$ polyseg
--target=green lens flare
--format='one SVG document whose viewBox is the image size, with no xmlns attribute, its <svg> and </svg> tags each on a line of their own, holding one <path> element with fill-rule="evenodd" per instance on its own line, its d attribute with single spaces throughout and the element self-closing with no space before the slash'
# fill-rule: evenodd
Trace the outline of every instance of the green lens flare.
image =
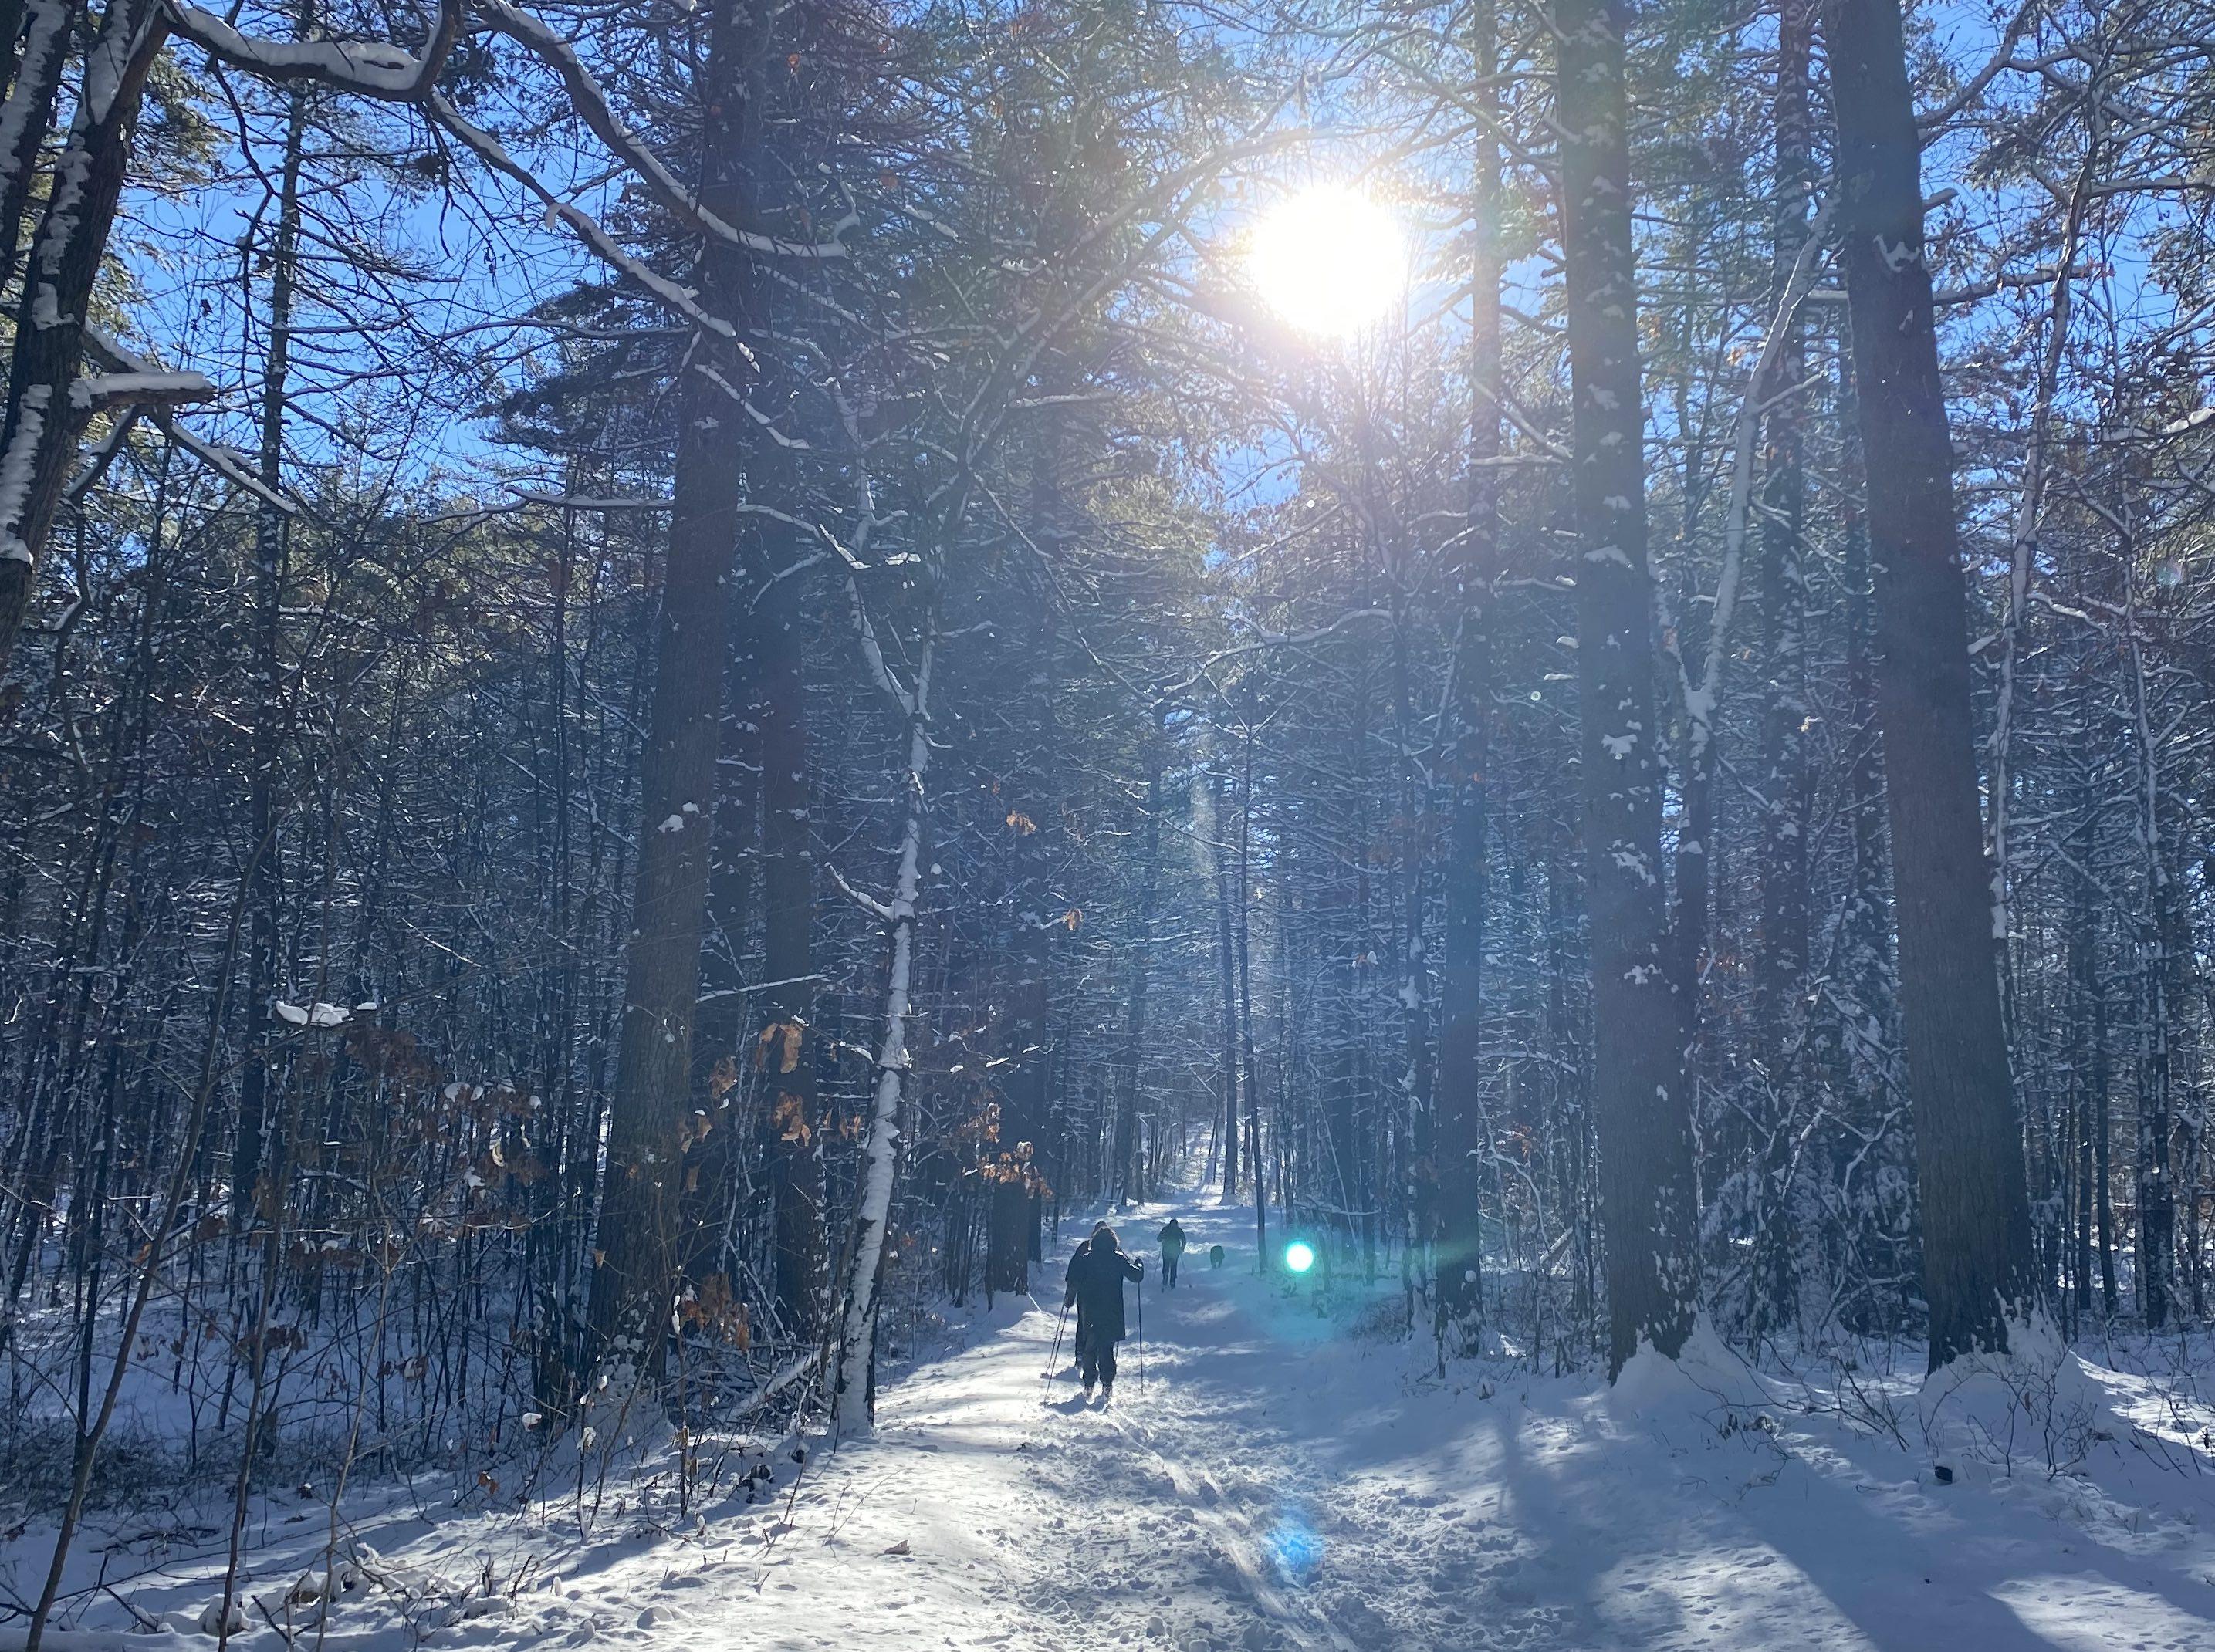
<svg viewBox="0 0 2215 1652">
<path fill-rule="evenodd" d="M 1289 1271 L 1294 1274 L 1304 1274 L 1313 1266 L 1316 1259 L 1316 1254 L 1313 1247 L 1305 1241 L 1294 1241 L 1286 1246 L 1284 1255 L 1285 1264 Z"/>
</svg>

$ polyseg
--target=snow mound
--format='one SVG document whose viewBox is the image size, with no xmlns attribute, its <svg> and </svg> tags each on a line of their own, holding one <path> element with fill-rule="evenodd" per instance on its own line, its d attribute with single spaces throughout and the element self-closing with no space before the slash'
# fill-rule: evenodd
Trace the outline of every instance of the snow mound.
<svg viewBox="0 0 2215 1652">
<path fill-rule="evenodd" d="M 1777 1403 L 1764 1379 L 1721 1339 L 1704 1313 L 1698 1319 L 1678 1358 L 1670 1359 L 1642 1339 L 1637 1353 L 1626 1363 L 1607 1397 L 1611 1411 L 1621 1421 L 1656 1420 L 1688 1416 L 1725 1431 L 1736 1426 L 1739 1413 L 1760 1411 Z"/>
<path fill-rule="evenodd" d="M 1987 1481 L 2037 1470 L 2047 1475 L 2105 1478 L 2102 1469 L 2135 1465 L 2163 1429 L 2139 1416 L 2142 1384 L 2089 1362 L 2069 1347 L 2043 1315 L 2009 1325 L 2008 1353 L 1963 1355 L 1929 1375 L 1917 1398 L 1917 1409 L 1935 1478 L 1943 1482 L 1957 1478 Z M 2181 1459 L 2198 1458 L 2197 1472 L 2215 1468 L 2215 1436 L 2203 1428 L 2195 1438 L 2191 1418 L 2174 1418 L 2172 1453 Z"/>
</svg>

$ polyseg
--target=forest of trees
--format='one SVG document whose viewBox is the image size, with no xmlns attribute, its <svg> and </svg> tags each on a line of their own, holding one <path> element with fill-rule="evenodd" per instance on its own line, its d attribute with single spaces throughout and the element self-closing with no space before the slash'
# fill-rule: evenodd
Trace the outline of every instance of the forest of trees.
<svg viewBox="0 0 2215 1652">
<path fill-rule="evenodd" d="M 2205 1324 L 2215 1282 L 2215 12 L 2206 0 L 2031 0 L 1992 9 L 1875 0 L 1182 4 L 1170 1 L 262 0 L 219 16 L 175 0 L 6 0 L 0 199 L 7 393 L 0 444 L 0 1465 L 72 1520 L 117 1478 L 185 1456 L 248 1482 L 298 1463 L 451 1471 L 653 1411 L 700 1427 L 781 1406 L 865 1429 L 877 1374 L 943 1302 L 1026 1290 L 1068 1213 L 1196 1179 L 1252 1209 L 1255 1268 L 1298 1232 L 1340 1273 L 1398 1282 L 1402 1331 L 1454 1360 L 1614 1371 L 1644 1343 L 1673 1354 L 1701 1314 L 1758 1360 L 1901 1344 L 1937 1366 L 2042 1318 L 2073 1337 Z M 1377 204 L 1406 242 L 1402 290 L 1377 321 L 1324 338 L 1272 309 L 1245 255 L 1257 217 L 1309 189 Z"/>
</svg>

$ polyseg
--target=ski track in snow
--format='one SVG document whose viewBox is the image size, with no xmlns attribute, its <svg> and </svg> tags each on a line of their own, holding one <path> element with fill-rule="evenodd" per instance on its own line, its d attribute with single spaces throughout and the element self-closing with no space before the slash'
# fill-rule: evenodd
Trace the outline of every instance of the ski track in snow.
<svg viewBox="0 0 2215 1652">
<path fill-rule="evenodd" d="M 1397 1481 L 1431 1477 L 1414 1435 L 1373 1462 L 1355 1458 L 1393 1436 L 1404 1346 L 1340 1343 L 1321 1318 L 1253 1276 L 1245 1212 L 1177 1205 L 1194 1245 L 1178 1291 L 1163 1292 L 1150 1248 L 1144 1307 L 1148 1338 L 1143 1380 L 1135 1338 L 1123 1346 L 1121 1378 L 1112 1406 L 1083 1404 L 1065 1337 L 1061 1370 L 1042 1381 L 1056 1317 L 1024 1300 L 996 1336 L 887 1388 L 874 1438 L 846 1443 L 811 1472 L 765 1557 L 745 1554 L 662 1586 L 684 1592 L 636 1618 L 603 1610 L 598 1638 L 657 1648 L 1004 1648 L 1071 1652 L 1132 1647 L 1235 1652 L 1361 1652 L 1385 1649 L 1578 1646 L 1579 1612 L 1525 1579 L 1533 1546 L 1510 1531 L 1493 1496 L 1458 1502 Z M 1170 1208 L 1155 1206 L 1120 1223 L 1127 1246 L 1138 1251 Z M 1206 1269 L 1206 1247 L 1218 1239 L 1235 1247 L 1224 1270 Z M 1041 1270 L 1037 1300 L 1054 1303 L 1058 1260 Z"/>
<path fill-rule="evenodd" d="M 2011 1476 L 1965 1468 L 1944 1488 L 1894 1442 L 1776 1404 L 1752 1374 L 1729 1406 L 1705 1383 L 1736 1381 L 1721 1366 L 1635 1366 L 1614 1392 L 1591 1378 L 1509 1380 L 1494 1393 L 1474 1370 L 1440 1384 L 1410 1343 L 1349 1335 L 1290 1282 L 1254 1274 L 1250 1212 L 1187 1199 L 1120 1219 L 1126 1245 L 1147 1256 L 1145 1378 L 1132 1341 L 1112 1408 L 1083 1407 L 1066 1355 L 1050 1387 L 1041 1380 L 1056 1315 L 1021 1297 L 980 1319 L 973 1344 L 887 1384 L 876 1431 L 785 1471 L 772 1500 L 727 1496 L 683 1537 L 627 1527 L 619 1508 L 599 1538 L 555 1542 L 556 1521 L 520 1537 L 483 1514 L 355 1507 L 347 1524 L 424 1602 L 451 1601 L 398 1629 L 373 1599 L 337 1607 L 322 1652 L 442 1652 L 471 1647 L 693 1652 L 1009 1649 L 1009 1652 L 1668 1652 L 1764 1648 L 1837 1652 L 2215 1652 L 2215 1459 L 2176 1439 L 2121 1430 L 2084 1478 L 2050 1478 L 2034 1452 Z M 325 1515 L 271 1508 L 249 1586 L 259 1606 L 315 1563 Z M 141 1576 L 135 1605 L 185 1628 L 216 1590 L 206 1559 Z M 204 1635 L 125 1636 L 80 1630 L 51 1643 L 54 1652 L 211 1652 Z M 1162 1291 L 1151 1236 L 1173 1210 L 1194 1242 L 1180 1290 Z M 469 1599 L 469 1574 L 514 1569 L 526 1549 L 537 1554 L 527 1586 Z M 1054 1306 L 1071 1232 L 1040 1273 L 1036 1300 Z M 2109 1422 L 2153 1404 L 2144 1389 L 2113 1389 Z M 233 1652 L 285 1652 L 258 1620 Z M 1224 1270 L 1206 1268 L 1211 1242 L 1229 1249 Z"/>
<path fill-rule="evenodd" d="M 1040 1380 L 1055 1315 L 1020 1300 L 995 1335 L 887 1388 L 875 1438 L 844 1445 L 806 1482 L 767 1560 L 733 1558 L 643 1630 L 624 1622 L 611 1638 L 664 1649 L 1011 1648 L 1011 1652 L 1463 1652 L 1736 1648 L 2215 1651 L 2215 1549 L 2191 1520 L 2196 1503 L 2215 1527 L 2215 1489 L 2172 1473 L 2184 1518 L 2096 1506 L 2037 1474 L 1936 1489 L 1898 1449 L 1823 1423 L 1809 1433 L 1717 1428 L 1682 1404 L 1628 1415 L 1598 1386 L 1535 1382 L 1487 1398 L 1414 1380 L 1408 1345 L 1344 1337 L 1281 1281 L 1253 1276 L 1250 1213 L 1189 1202 L 1148 1208 L 1118 1222 L 1127 1247 L 1147 1254 L 1145 1378 L 1132 1341 L 1112 1407 L 1083 1407 L 1066 1354 L 1050 1389 Z M 1193 1240 L 1180 1290 L 1162 1291 L 1150 1237 L 1173 1209 Z M 1059 1257 L 1041 1269 L 1037 1300 L 1056 1306 Z M 1233 1259 L 1218 1273 L 1204 1265 L 1216 1240 Z"/>
</svg>

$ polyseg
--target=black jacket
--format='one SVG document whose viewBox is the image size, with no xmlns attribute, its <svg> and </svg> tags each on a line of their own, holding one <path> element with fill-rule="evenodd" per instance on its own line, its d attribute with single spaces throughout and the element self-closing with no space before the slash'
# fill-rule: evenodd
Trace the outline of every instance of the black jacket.
<svg viewBox="0 0 2215 1652">
<path fill-rule="evenodd" d="M 1161 1230 L 1157 1239 L 1165 1257 L 1178 1257 L 1187 1247 L 1187 1237 L 1181 1225 L 1175 1218 L 1171 1218 Z"/>
<path fill-rule="evenodd" d="M 1077 1306 L 1077 1338 L 1081 1344 L 1120 1342 L 1126 1335 L 1123 1282 L 1143 1280 L 1144 1265 L 1116 1248 L 1095 1245 L 1089 1238 L 1079 1245 L 1067 1268 L 1065 1304 Z"/>
</svg>

